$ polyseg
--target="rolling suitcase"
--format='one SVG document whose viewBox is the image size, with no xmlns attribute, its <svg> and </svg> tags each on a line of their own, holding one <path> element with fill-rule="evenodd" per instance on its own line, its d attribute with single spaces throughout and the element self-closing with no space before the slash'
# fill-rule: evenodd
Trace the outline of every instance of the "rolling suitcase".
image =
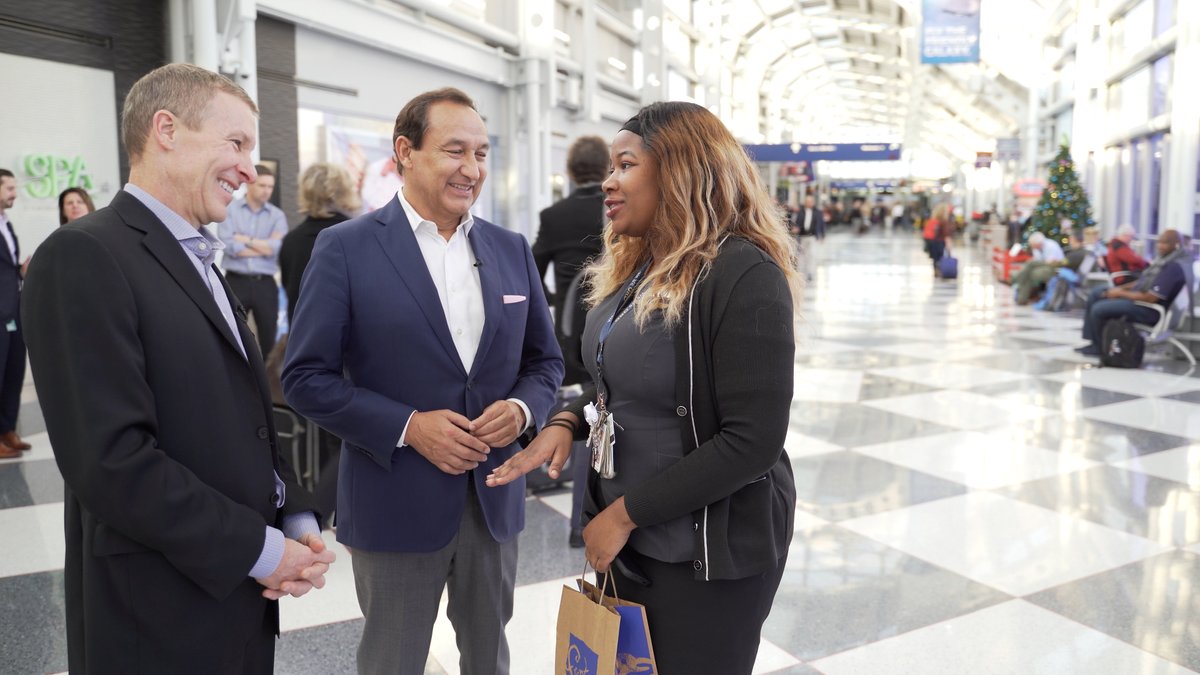
<svg viewBox="0 0 1200 675">
<path fill-rule="evenodd" d="M 939 259 L 937 265 L 940 276 L 946 279 L 955 279 L 958 274 L 958 264 L 956 259 L 948 255 L 945 255 Z"/>
</svg>

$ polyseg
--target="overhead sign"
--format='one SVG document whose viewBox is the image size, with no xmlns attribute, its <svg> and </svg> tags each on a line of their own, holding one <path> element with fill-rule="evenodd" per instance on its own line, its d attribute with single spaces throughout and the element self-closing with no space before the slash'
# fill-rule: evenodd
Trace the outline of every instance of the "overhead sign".
<svg viewBox="0 0 1200 675">
<path fill-rule="evenodd" d="M 929 64 L 964 63 L 976 63 L 980 61 L 979 41 L 980 37 L 980 10 L 981 0 L 923 0 L 921 62 Z"/>
<path fill-rule="evenodd" d="M 835 161 L 886 161 L 899 160 L 901 155 L 901 144 L 809 144 L 793 143 L 791 144 L 769 144 L 745 145 L 744 148 L 753 160 L 759 162 L 794 162 L 805 161 L 810 162 L 822 160 Z"/>
<path fill-rule="evenodd" d="M 780 178 L 792 178 L 797 182 L 810 182 L 814 180 L 814 174 L 812 162 L 802 161 L 800 162 L 783 164 L 780 168 Z"/>
<path fill-rule="evenodd" d="M 844 190 L 865 189 L 895 189 L 901 187 L 902 180 L 897 179 L 880 179 L 876 180 L 832 180 L 829 185 L 833 188 Z"/>
<path fill-rule="evenodd" d="M 997 139 L 995 157 L 996 161 L 1016 161 L 1021 159 L 1021 139 L 1016 136 L 1011 138 L 1003 138 Z"/>
<path fill-rule="evenodd" d="M 1014 196 L 1019 197 L 1040 197 L 1045 189 L 1047 183 L 1043 180 L 1038 178 L 1027 178 L 1017 180 L 1012 189 Z"/>
<path fill-rule="evenodd" d="M 975 167 L 978 168 L 990 168 L 993 158 L 993 154 L 989 152 L 976 152 Z"/>
</svg>

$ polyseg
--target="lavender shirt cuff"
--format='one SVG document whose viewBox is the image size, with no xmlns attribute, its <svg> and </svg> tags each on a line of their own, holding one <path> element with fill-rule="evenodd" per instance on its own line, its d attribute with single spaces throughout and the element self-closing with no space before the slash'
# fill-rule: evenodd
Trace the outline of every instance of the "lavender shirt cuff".
<svg viewBox="0 0 1200 675">
<path fill-rule="evenodd" d="M 299 541 L 305 534 L 315 534 L 320 537 L 320 528 L 314 515 L 311 511 L 288 515 L 284 517 L 282 525 L 282 531 L 287 538 Z"/>
<path fill-rule="evenodd" d="M 265 539 L 262 551 L 257 561 L 250 571 L 249 576 L 256 579 L 260 579 L 271 575 L 278 566 L 283 556 L 284 544 L 284 533 L 275 527 L 265 526 Z"/>
<path fill-rule="evenodd" d="M 266 534 L 262 551 L 254 566 L 250 571 L 249 576 L 256 579 L 270 576 L 276 569 L 282 559 L 286 538 L 298 540 L 306 534 L 320 534 L 320 529 L 313 512 L 304 512 L 287 516 L 283 519 L 283 530 L 268 526 L 265 527 Z"/>
</svg>

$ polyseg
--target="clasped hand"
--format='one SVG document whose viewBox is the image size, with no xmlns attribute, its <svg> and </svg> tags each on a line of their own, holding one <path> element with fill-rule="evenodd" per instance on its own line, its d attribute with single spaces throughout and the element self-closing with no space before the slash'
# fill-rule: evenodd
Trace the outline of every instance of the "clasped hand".
<svg viewBox="0 0 1200 675">
<path fill-rule="evenodd" d="M 327 550 L 324 542 L 318 534 L 310 533 L 301 537 L 299 541 L 286 539 L 282 558 L 274 572 L 268 577 L 255 579 L 266 588 L 261 592 L 266 599 L 276 600 L 286 595 L 301 597 L 314 587 L 319 589 L 325 586 L 324 574 L 336 557 L 332 551 Z"/>
<path fill-rule="evenodd" d="M 450 410 L 442 410 L 414 413 L 404 440 L 441 471 L 452 475 L 458 475 L 475 468 L 486 459 L 492 447 L 505 447 L 514 441 L 527 424 L 521 406 L 511 401 L 496 401 L 485 409 L 474 421 Z"/>
</svg>

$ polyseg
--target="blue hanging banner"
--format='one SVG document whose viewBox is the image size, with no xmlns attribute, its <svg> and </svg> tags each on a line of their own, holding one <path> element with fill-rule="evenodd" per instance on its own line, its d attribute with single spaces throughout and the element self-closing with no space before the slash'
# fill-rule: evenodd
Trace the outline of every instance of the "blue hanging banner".
<svg viewBox="0 0 1200 675">
<path fill-rule="evenodd" d="M 886 161 L 899 160 L 901 155 L 901 145 L 884 143 L 852 144 L 811 144 L 793 143 L 791 144 L 748 144 L 743 146 L 753 161 L 760 162 L 812 162 L 820 160 L 841 161 Z"/>
<path fill-rule="evenodd" d="M 980 61 L 979 41 L 980 37 L 980 10 L 981 0 L 923 0 L 921 62 L 926 64 L 975 63 Z"/>
</svg>

